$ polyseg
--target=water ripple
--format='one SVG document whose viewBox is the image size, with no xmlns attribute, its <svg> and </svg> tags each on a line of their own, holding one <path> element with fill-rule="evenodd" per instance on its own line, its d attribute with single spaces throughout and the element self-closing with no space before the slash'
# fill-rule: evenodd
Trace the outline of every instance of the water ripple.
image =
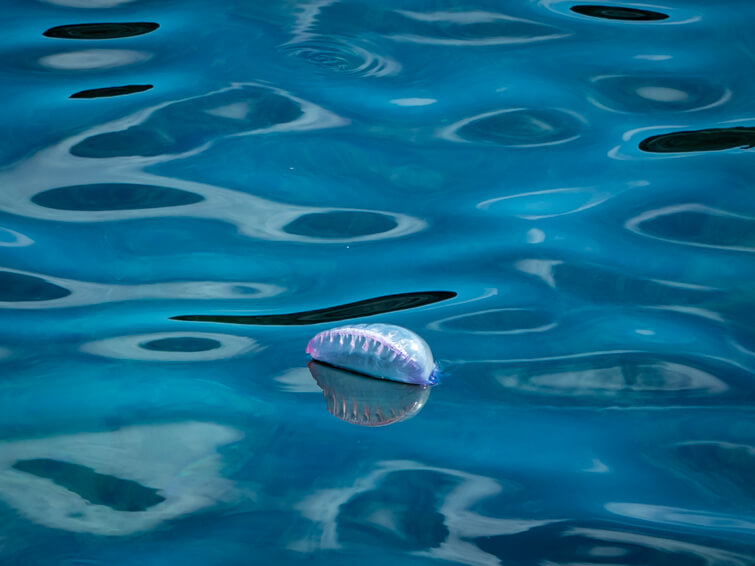
<svg viewBox="0 0 755 566">
<path fill-rule="evenodd" d="M 289 55 L 326 70 L 362 77 L 382 77 L 396 75 L 401 69 L 401 64 L 387 56 L 377 54 L 372 46 L 363 43 L 357 44 L 344 38 L 324 36 L 315 36 L 303 39 L 299 38 L 281 46 L 281 50 Z"/>
<path fill-rule="evenodd" d="M 396 13 L 405 17 L 408 21 L 398 22 L 393 31 L 387 33 L 388 37 L 397 41 L 436 45 L 467 46 L 479 46 L 502 45 L 531 43 L 567 37 L 569 34 L 557 28 L 534 21 L 509 16 L 504 14 L 479 10 L 463 11 L 418 12 L 398 9 Z"/>
<path fill-rule="evenodd" d="M 690 112 L 703 110 L 722 105 L 731 98 L 731 91 L 707 79 L 676 76 L 672 77 L 659 75 L 603 75 L 591 79 L 597 94 L 590 99 L 595 105 L 606 110 L 617 112 L 648 114 L 670 112 Z"/>
<path fill-rule="evenodd" d="M 726 393 L 730 389 L 726 383 L 708 372 L 684 364 L 637 356 L 603 356 L 586 359 L 560 371 L 551 364 L 541 368 L 536 365 L 523 368 L 500 369 L 496 373 L 496 380 L 509 392 L 566 401 L 593 404 L 625 405 L 670 404 L 697 402 L 701 399 Z"/>
<path fill-rule="evenodd" d="M 243 355 L 248 356 L 265 348 L 251 338 L 216 333 L 180 332 L 161 332 L 155 333 L 113 337 L 88 343 L 81 345 L 81 351 L 100 356 L 118 359 L 164 362 L 188 362 L 211 361 L 231 358 Z"/>
<path fill-rule="evenodd" d="M 482 143 L 499 145 L 503 147 L 518 147 L 522 148 L 537 147 L 561 144 L 577 139 L 580 135 L 583 125 L 583 119 L 571 111 L 556 109 L 512 108 L 482 113 L 459 121 L 440 131 L 439 136 L 449 141 Z"/>
<path fill-rule="evenodd" d="M 680 204 L 645 212 L 627 221 L 625 226 L 628 230 L 644 236 L 675 243 L 706 248 L 745 252 L 755 252 L 755 217 L 726 211 L 698 204 Z"/>
</svg>

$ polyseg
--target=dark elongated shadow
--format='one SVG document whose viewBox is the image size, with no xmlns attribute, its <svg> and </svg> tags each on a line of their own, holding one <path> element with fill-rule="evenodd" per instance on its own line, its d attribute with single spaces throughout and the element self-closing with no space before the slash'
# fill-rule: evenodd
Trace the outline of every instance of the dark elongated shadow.
<svg viewBox="0 0 755 566">
<path fill-rule="evenodd" d="M 144 511 L 166 500 L 158 494 L 156 489 L 146 487 L 137 482 L 99 473 L 88 467 L 68 462 L 45 458 L 41 459 L 19 460 L 12 465 L 14 469 L 43 478 L 50 479 L 56 484 L 69 490 L 91 503 L 97 505 L 103 505 L 115 510 L 133 512 Z"/>
<path fill-rule="evenodd" d="M 213 322 L 233 324 L 284 326 L 301 325 L 307 325 L 338 321 L 369 316 L 424 306 L 457 297 L 457 292 L 445 291 L 424 291 L 389 295 L 321 309 L 293 313 L 265 315 L 184 315 L 171 317 L 172 320 L 203 322 Z"/>
<path fill-rule="evenodd" d="M 660 153 L 671 153 L 715 151 L 737 148 L 748 149 L 755 147 L 755 127 L 733 127 L 729 128 L 716 128 L 699 130 L 675 132 L 657 135 L 647 138 L 638 145 L 640 149 L 647 152 Z"/>
<path fill-rule="evenodd" d="M 87 99 L 111 97 L 119 96 L 137 93 L 152 89 L 154 85 L 146 84 L 140 85 L 128 85 L 108 87 L 84 90 L 73 94 L 68 98 L 75 99 Z"/>
</svg>

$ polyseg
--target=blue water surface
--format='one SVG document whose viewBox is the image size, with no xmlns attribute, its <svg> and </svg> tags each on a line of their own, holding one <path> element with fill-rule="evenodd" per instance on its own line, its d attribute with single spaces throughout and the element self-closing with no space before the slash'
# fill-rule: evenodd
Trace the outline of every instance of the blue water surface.
<svg viewBox="0 0 755 566">
<path fill-rule="evenodd" d="M 748 566 L 755 561 L 755 160 L 755 4 L 750 0 L 667 0 L 660 4 L 542 0 L 283 0 L 4 0 L 0 71 L 4 133 L 0 142 L 0 565 L 235 566 L 254 564 L 365 564 Z M 431 389 L 394 385 L 308 364 L 303 348 L 315 333 L 339 325 L 366 322 L 398 323 L 425 337 L 441 367 L 441 383 Z"/>
</svg>

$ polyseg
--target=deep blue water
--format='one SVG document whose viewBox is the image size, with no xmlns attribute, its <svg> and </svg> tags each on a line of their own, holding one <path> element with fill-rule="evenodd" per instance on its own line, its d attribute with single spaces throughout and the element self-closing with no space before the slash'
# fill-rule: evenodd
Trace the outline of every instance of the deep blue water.
<svg viewBox="0 0 755 566">
<path fill-rule="evenodd" d="M 659 4 L 542 0 L 486 1 L 5 0 L 3 6 L 0 190 L 0 565 L 123 565 L 374 564 L 746 566 L 755 561 L 755 149 L 755 4 L 750 0 L 668 0 Z M 428 390 L 390 385 L 307 364 L 305 343 L 320 330 L 361 321 L 407 326 L 427 339 L 443 371 L 440 385 Z M 355 426 L 349 405 L 379 402 L 408 419 L 383 427 Z"/>
</svg>

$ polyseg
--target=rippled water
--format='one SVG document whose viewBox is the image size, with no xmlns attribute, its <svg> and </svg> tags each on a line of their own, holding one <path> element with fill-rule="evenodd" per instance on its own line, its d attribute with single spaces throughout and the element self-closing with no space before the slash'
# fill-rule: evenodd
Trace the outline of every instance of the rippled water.
<svg viewBox="0 0 755 566">
<path fill-rule="evenodd" d="M 0 166 L 0 563 L 10 565 L 464 564 L 746 566 L 755 561 L 755 260 L 755 82 L 755 5 L 749 0 L 669 0 L 662 4 L 520 0 L 516 2 L 419 0 L 337 1 L 6 0 L 0 71 L 5 88 Z M 441 383 L 432 389 L 372 381 L 308 361 L 303 348 L 316 332 L 352 321 L 400 324 L 425 337 L 441 367 Z"/>
</svg>

